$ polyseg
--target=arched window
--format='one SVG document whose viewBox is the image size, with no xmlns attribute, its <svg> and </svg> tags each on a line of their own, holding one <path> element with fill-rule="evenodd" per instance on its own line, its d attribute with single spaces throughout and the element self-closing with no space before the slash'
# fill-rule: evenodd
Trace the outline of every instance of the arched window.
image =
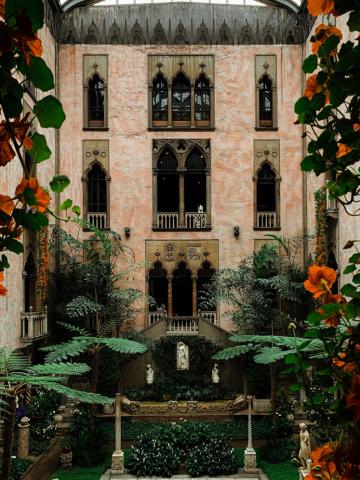
<svg viewBox="0 0 360 480">
<path fill-rule="evenodd" d="M 169 225 L 160 225 L 164 228 L 177 228 L 178 224 L 179 200 L 179 179 L 177 171 L 177 161 L 174 155 L 170 149 L 166 148 L 160 156 L 157 165 L 158 170 L 157 183 L 157 211 L 159 215 L 162 212 L 176 212 L 176 215 L 166 216 L 166 221 L 170 221 Z M 165 217 L 161 216 L 161 222 L 165 221 Z"/>
<path fill-rule="evenodd" d="M 183 72 L 179 72 L 172 82 L 172 120 L 175 122 L 190 122 L 191 116 L 191 93 L 190 82 Z"/>
<path fill-rule="evenodd" d="M 153 121 L 167 121 L 168 117 L 168 85 L 166 80 L 160 72 L 156 77 L 153 82 L 152 95 L 152 115 Z"/>
<path fill-rule="evenodd" d="M 98 127 L 104 126 L 105 113 L 104 109 L 105 89 L 104 82 L 96 72 L 91 78 L 88 83 L 88 118 L 89 126 Z"/>
<path fill-rule="evenodd" d="M 34 258 L 32 253 L 30 252 L 27 258 L 26 262 L 24 266 L 23 276 L 25 281 L 24 290 L 24 301 L 25 305 L 24 306 L 25 312 L 29 312 L 31 306 L 35 311 L 37 307 L 36 283 L 36 266 Z"/>
<path fill-rule="evenodd" d="M 258 173 L 256 183 L 256 227 L 263 229 L 270 229 L 278 227 L 277 200 L 277 183 L 276 174 L 268 163 L 264 163 Z"/>
<path fill-rule="evenodd" d="M 209 285 L 211 281 L 213 274 L 214 276 L 215 271 L 212 267 L 209 261 L 204 261 L 201 266 L 197 273 L 197 310 L 204 310 L 200 306 L 204 298 L 204 293 L 206 289 L 207 285 Z"/>
<path fill-rule="evenodd" d="M 149 273 L 149 294 L 153 299 L 155 303 L 151 306 L 150 311 L 156 311 L 163 308 L 168 309 L 168 284 L 167 273 L 160 261 L 156 261 Z"/>
<path fill-rule="evenodd" d="M 201 74 L 195 83 L 195 122 L 206 122 L 207 125 L 210 121 L 210 91 L 209 82 L 205 75 Z"/>
<path fill-rule="evenodd" d="M 268 127 L 273 125 L 273 86 L 272 81 L 267 74 L 262 76 L 259 82 L 259 120 L 260 126 Z"/>
<path fill-rule="evenodd" d="M 192 278 L 191 271 L 185 262 L 180 262 L 176 268 L 173 273 L 172 298 L 172 310 L 174 316 L 191 316 L 193 312 L 192 309 Z"/>
<path fill-rule="evenodd" d="M 87 220 L 96 227 L 102 229 L 107 227 L 108 220 L 107 217 L 107 196 L 107 188 L 108 184 L 105 173 L 99 164 L 95 163 L 92 167 L 87 176 Z"/>
<path fill-rule="evenodd" d="M 204 156 L 198 148 L 194 148 L 190 153 L 186 161 L 185 166 L 186 170 L 184 182 L 185 212 L 185 223 L 187 228 L 204 228 L 206 225 L 206 171 L 205 173 L 206 164 Z"/>
</svg>

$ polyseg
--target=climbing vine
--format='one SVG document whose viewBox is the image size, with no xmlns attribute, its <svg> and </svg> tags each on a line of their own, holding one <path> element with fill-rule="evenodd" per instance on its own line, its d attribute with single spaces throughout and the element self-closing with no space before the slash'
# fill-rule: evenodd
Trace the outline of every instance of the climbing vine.
<svg viewBox="0 0 360 480">
<path fill-rule="evenodd" d="M 326 252 L 326 190 L 324 186 L 314 192 L 315 204 L 315 223 L 315 263 L 318 265 L 325 265 L 327 257 Z"/>
<path fill-rule="evenodd" d="M 39 295 L 40 306 L 43 307 L 47 296 L 48 274 L 48 246 L 49 236 L 48 225 L 37 232 L 37 242 L 38 246 L 37 253 L 37 287 Z"/>
</svg>

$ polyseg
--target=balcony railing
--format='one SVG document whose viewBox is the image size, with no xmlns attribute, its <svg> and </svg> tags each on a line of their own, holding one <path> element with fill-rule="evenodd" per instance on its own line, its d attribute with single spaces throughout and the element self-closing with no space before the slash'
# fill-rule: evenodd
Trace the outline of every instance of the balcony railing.
<svg viewBox="0 0 360 480">
<path fill-rule="evenodd" d="M 169 335 L 198 335 L 199 330 L 198 319 L 195 317 L 180 316 L 178 317 L 174 317 L 167 319 L 167 323 L 166 334 Z"/>
<path fill-rule="evenodd" d="M 167 313 L 166 310 L 158 310 L 160 311 L 149 312 L 148 319 L 148 324 L 149 326 L 167 317 Z"/>
<path fill-rule="evenodd" d="M 277 226 L 277 217 L 276 212 L 269 212 L 263 211 L 265 212 L 257 212 L 256 217 L 256 226 L 257 228 L 268 229 L 276 228 Z"/>
<path fill-rule="evenodd" d="M 162 213 L 158 213 L 157 216 L 157 225 L 159 229 L 177 229 L 178 227 L 179 221 L 179 217 L 178 213 L 170 212 L 164 212 Z"/>
<path fill-rule="evenodd" d="M 210 323 L 215 324 L 217 323 L 216 311 L 199 311 L 198 313 L 198 317 L 207 321 Z"/>
<path fill-rule="evenodd" d="M 107 228 L 107 213 L 105 212 L 88 212 L 87 215 L 87 220 L 90 224 L 99 229 L 103 229 Z"/>
<path fill-rule="evenodd" d="M 29 312 L 21 312 L 21 342 L 25 344 L 33 343 L 32 342 L 48 335 L 47 311 L 33 311 L 33 307 L 29 307 Z"/>
<path fill-rule="evenodd" d="M 193 229 L 202 229 L 206 227 L 206 213 L 189 212 L 185 214 L 185 220 L 186 228 Z"/>
</svg>

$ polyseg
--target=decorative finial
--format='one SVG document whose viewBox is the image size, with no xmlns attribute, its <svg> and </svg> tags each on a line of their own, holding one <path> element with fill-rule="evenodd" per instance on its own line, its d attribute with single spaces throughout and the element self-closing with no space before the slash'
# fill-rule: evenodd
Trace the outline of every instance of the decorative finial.
<svg viewBox="0 0 360 480">
<path fill-rule="evenodd" d="M 204 71 L 204 70 L 206 66 L 207 65 L 203 62 L 199 65 L 202 71 Z"/>
<path fill-rule="evenodd" d="M 96 71 L 99 65 L 97 63 L 96 65 L 96 61 L 93 66 L 94 70 Z"/>
<path fill-rule="evenodd" d="M 269 65 L 267 61 L 265 61 L 264 65 L 263 63 L 263 67 L 266 71 L 269 67 Z"/>
<path fill-rule="evenodd" d="M 181 71 L 182 70 L 183 70 L 184 63 L 182 59 L 181 59 L 179 63 L 178 63 Z"/>
<path fill-rule="evenodd" d="M 155 65 L 158 67 L 159 71 L 160 71 L 163 65 L 160 61 Z"/>
</svg>

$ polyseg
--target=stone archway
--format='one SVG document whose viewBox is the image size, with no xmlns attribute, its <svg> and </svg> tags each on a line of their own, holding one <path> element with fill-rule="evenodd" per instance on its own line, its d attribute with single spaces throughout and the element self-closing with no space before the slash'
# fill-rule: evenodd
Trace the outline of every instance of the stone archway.
<svg viewBox="0 0 360 480">
<path fill-rule="evenodd" d="M 181 261 L 176 268 L 173 273 L 172 298 L 172 310 L 173 316 L 192 316 L 193 312 L 192 297 L 192 274 L 185 261 Z"/>
</svg>

